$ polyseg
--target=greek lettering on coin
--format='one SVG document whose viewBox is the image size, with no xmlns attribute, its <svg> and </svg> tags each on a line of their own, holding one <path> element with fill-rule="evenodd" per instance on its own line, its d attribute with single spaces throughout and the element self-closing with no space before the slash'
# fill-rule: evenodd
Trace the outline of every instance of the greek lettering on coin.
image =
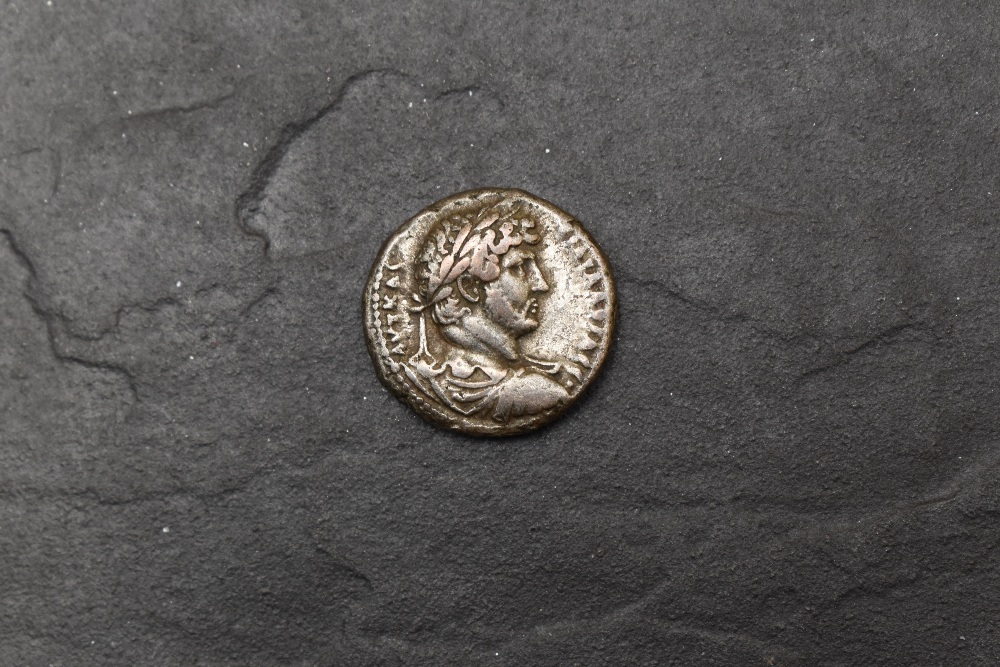
<svg viewBox="0 0 1000 667">
<path fill-rule="evenodd" d="M 535 429 L 561 415 L 591 382 L 600 369 L 612 341 L 617 299 L 607 260 L 579 222 L 550 203 L 517 189 L 482 189 L 460 193 L 434 203 L 401 226 L 384 244 L 371 270 L 364 294 L 364 321 L 367 344 L 379 377 L 392 392 L 425 418 L 444 427 L 476 435 L 511 435 Z"/>
</svg>

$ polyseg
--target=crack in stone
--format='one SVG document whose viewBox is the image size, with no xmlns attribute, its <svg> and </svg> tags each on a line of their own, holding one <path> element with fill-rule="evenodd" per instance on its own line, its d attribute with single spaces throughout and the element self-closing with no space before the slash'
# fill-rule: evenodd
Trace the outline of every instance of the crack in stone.
<svg viewBox="0 0 1000 667">
<path fill-rule="evenodd" d="M 372 76 L 389 74 L 407 79 L 411 77 L 395 69 L 372 69 L 356 73 L 347 78 L 332 100 L 307 118 L 287 123 L 279 130 L 277 139 L 260 160 L 251 175 L 249 184 L 235 199 L 234 216 L 240 230 L 250 236 L 260 238 L 263 243 L 262 254 L 268 258 L 272 241 L 266 230 L 257 229 L 249 225 L 249 218 L 258 211 L 268 186 L 294 142 L 328 114 L 340 108 L 351 88 L 360 82 Z"/>
<path fill-rule="evenodd" d="M 107 335 L 119 329 L 122 316 L 130 312 L 139 310 L 153 314 L 168 306 L 184 307 L 184 302 L 181 298 L 173 296 L 164 296 L 151 301 L 126 303 L 121 305 L 116 309 L 111 325 L 92 334 L 79 333 L 72 330 L 66 317 L 60 314 L 55 314 L 62 322 L 60 333 L 65 336 L 86 342 L 99 342 Z M 197 289 L 190 293 L 193 298 L 223 287 L 220 283 L 216 282 Z"/>
<path fill-rule="evenodd" d="M 643 277 L 626 274 L 624 275 L 616 276 L 617 282 L 624 284 L 632 284 L 644 289 L 653 289 L 694 309 L 711 314 L 713 318 L 732 323 L 754 323 L 753 319 L 744 314 L 735 312 L 727 313 L 720 308 L 709 303 L 686 295 L 666 280 L 654 277 Z"/>
<path fill-rule="evenodd" d="M 58 194 L 61 185 L 63 170 L 63 160 L 61 151 L 57 149 L 51 149 L 52 173 L 52 183 L 49 200 L 54 200 Z"/>
<path fill-rule="evenodd" d="M 780 539 L 781 543 L 799 541 L 806 538 L 815 544 L 821 544 L 832 533 L 847 536 L 868 532 L 887 522 L 894 522 L 915 515 L 935 510 L 972 493 L 994 479 L 987 473 L 1000 466 L 1000 449 L 991 455 L 958 471 L 943 488 L 920 499 L 853 516 L 842 510 L 836 517 L 826 518 L 804 515 L 799 515 L 805 522 L 800 524 L 798 529 Z M 740 514 L 748 517 L 758 516 L 758 512 L 742 510 Z"/>
<path fill-rule="evenodd" d="M 9 153 L 0 155 L 0 161 L 5 161 L 11 159 L 15 159 L 42 152 L 46 148 L 43 146 L 36 146 Z"/>
<path fill-rule="evenodd" d="M 345 101 L 350 90 L 357 84 L 373 76 L 392 76 L 406 81 L 415 82 L 415 78 L 405 72 L 390 68 L 379 68 L 361 71 L 348 77 L 341 86 L 331 101 L 306 118 L 286 123 L 278 132 L 278 137 L 255 167 L 247 185 L 237 197 L 234 206 L 234 217 L 240 230 L 247 235 L 261 239 L 263 244 L 262 253 L 268 258 L 272 242 L 268 231 L 250 226 L 250 218 L 257 213 L 270 183 L 295 142 L 327 115 L 340 109 Z M 454 96 L 466 96 L 484 91 L 478 84 L 439 91 L 431 100 L 437 101 Z"/>
<path fill-rule="evenodd" d="M 0 236 L 4 237 L 12 253 L 28 273 L 27 288 L 21 293 L 35 314 L 43 322 L 49 347 L 54 358 L 61 363 L 69 363 L 119 375 L 127 385 L 133 400 L 133 406 L 140 402 L 139 382 L 134 373 L 125 365 L 89 358 L 67 350 L 60 339 L 73 339 L 90 343 L 98 342 L 120 327 L 121 319 L 128 312 L 139 310 L 154 314 L 167 306 L 183 307 L 184 303 L 180 298 L 172 296 L 161 297 L 150 302 L 128 303 L 120 305 L 115 312 L 112 324 L 94 334 L 84 334 L 73 331 L 69 320 L 63 314 L 46 309 L 42 304 L 42 300 L 32 292 L 37 286 L 39 272 L 34 262 L 21 246 L 12 230 L 0 227 Z M 277 292 L 277 287 L 271 284 L 239 311 L 245 316 L 254 307 Z M 213 283 L 192 292 L 196 296 L 223 287 L 218 283 Z"/>
<path fill-rule="evenodd" d="M 904 512 L 911 511 L 915 511 L 927 509 L 933 506 L 947 503 L 962 495 L 963 489 L 956 489 L 947 493 L 929 497 L 919 501 L 902 506 L 898 510 Z"/>
<path fill-rule="evenodd" d="M 240 315 L 243 317 L 247 317 L 252 310 L 272 296 L 279 293 L 278 285 L 272 285 L 267 287 L 264 291 L 245 305 L 240 311 Z"/>
<path fill-rule="evenodd" d="M 236 96 L 243 81 L 241 80 L 228 92 L 216 97 L 198 101 L 185 105 L 175 105 L 141 111 L 117 119 L 117 122 L 132 123 L 139 121 L 157 121 L 171 116 L 188 114 L 208 109 L 215 109 Z"/>
<path fill-rule="evenodd" d="M 465 97 L 489 92 L 481 86 L 477 84 L 467 86 L 443 90 L 432 97 L 431 101 L 439 101 L 451 97 Z M 499 104 L 502 110 L 506 105 L 501 98 L 494 96 L 493 97 Z"/>
<path fill-rule="evenodd" d="M 37 271 L 31 259 L 20 246 L 11 230 L 0 227 L 0 234 L 6 238 L 8 245 L 12 252 L 29 274 L 29 282 L 37 279 Z"/>
<path fill-rule="evenodd" d="M 374 587 L 370 577 L 357 568 L 341 560 L 334 554 L 324 546 L 317 544 L 315 546 L 316 552 L 332 560 L 330 564 L 343 571 L 347 576 L 360 582 L 367 592 L 372 592 Z"/>
<path fill-rule="evenodd" d="M 528 630 L 519 632 L 513 637 L 499 645 L 489 649 L 488 655 L 504 652 L 513 644 L 529 641 L 533 638 L 543 638 L 595 628 L 605 628 L 609 625 L 626 622 L 642 611 L 666 589 L 667 579 L 663 579 L 638 599 L 595 618 L 587 619 L 573 619 L 537 625 Z M 776 645 L 743 633 L 734 633 L 712 628 L 704 628 L 662 619 L 648 618 L 649 622 L 669 634 L 680 634 L 697 636 L 719 644 L 726 644 L 737 641 L 752 645 L 757 651 L 764 648 L 775 649 Z"/>
<path fill-rule="evenodd" d="M 61 333 L 66 336 L 87 342 L 99 342 L 107 335 L 119 329 L 121 317 L 125 314 L 136 310 L 140 310 L 150 313 L 155 313 L 168 306 L 183 306 L 181 300 L 175 297 L 168 296 L 156 299 L 150 302 L 129 303 L 119 306 L 116 310 L 111 325 L 93 334 L 86 334 L 74 332 L 70 327 L 65 324 L 65 318 L 60 316 L 64 323 L 61 329 Z"/>
<path fill-rule="evenodd" d="M 954 475 L 950 485 L 933 495 L 928 496 L 922 499 L 901 505 L 888 512 L 893 518 L 916 512 L 929 511 L 951 502 L 983 486 L 986 473 L 1000 465 L 1000 450 L 982 460 L 965 467 Z"/>
<path fill-rule="evenodd" d="M 923 323 L 918 321 L 909 321 L 894 325 L 877 333 L 870 338 L 851 348 L 838 352 L 832 361 L 805 371 L 796 378 L 796 383 L 801 383 L 817 375 L 849 363 L 854 356 L 867 350 L 879 347 L 891 345 L 897 342 L 900 336 L 907 331 L 914 330 L 923 330 Z"/>
<path fill-rule="evenodd" d="M 55 319 L 60 317 L 49 312 L 42 307 L 38 300 L 31 292 L 31 287 L 37 280 L 37 271 L 33 262 L 20 246 L 11 230 L 7 229 L 0 229 L 0 235 L 3 235 L 12 251 L 29 273 L 28 288 L 22 294 L 32 309 L 41 320 L 44 325 L 49 346 L 54 358 L 61 362 L 77 364 L 91 369 L 114 373 L 120 375 L 126 383 L 132 395 L 134 405 L 139 402 L 139 392 L 135 376 L 129 369 L 119 365 L 86 359 L 63 351 L 58 344 L 56 334 L 57 325 Z"/>
<path fill-rule="evenodd" d="M 722 322 L 748 325 L 758 332 L 789 344 L 811 341 L 818 344 L 822 341 L 818 335 L 803 332 L 790 335 L 779 332 L 762 325 L 759 321 L 741 312 L 726 312 L 721 308 L 700 300 L 688 296 L 663 279 L 632 276 L 626 274 L 618 279 L 621 284 L 632 284 L 645 289 L 653 289 L 698 311 L 705 313 Z M 795 378 L 794 382 L 798 384 L 804 382 L 810 378 L 850 362 L 854 356 L 867 350 L 900 342 L 899 337 L 909 331 L 926 331 L 925 322 L 915 320 L 896 324 L 881 331 L 864 341 L 844 350 L 837 352 L 832 360 L 819 366 L 805 370 Z M 922 338 L 919 342 L 928 342 Z M 848 337 L 838 337 L 842 340 Z"/>
<path fill-rule="evenodd" d="M 725 310 L 708 302 L 691 297 L 663 279 L 652 277 L 640 277 L 626 274 L 615 277 L 620 284 L 632 284 L 644 289 L 656 290 L 668 297 L 680 302 L 694 310 L 704 313 L 715 319 L 726 323 L 747 325 L 758 332 L 786 343 L 795 343 L 820 340 L 816 335 L 804 332 L 789 335 L 770 328 L 745 313 Z"/>
</svg>

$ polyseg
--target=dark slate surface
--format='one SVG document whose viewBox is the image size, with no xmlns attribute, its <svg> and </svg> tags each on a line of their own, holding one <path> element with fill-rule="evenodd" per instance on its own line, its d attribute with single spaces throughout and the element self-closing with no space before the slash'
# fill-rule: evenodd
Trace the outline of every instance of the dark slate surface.
<svg viewBox="0 0 1000 667">
<path fill-rule="evenodd" d="M 0 13 L 0 665 L 563 665 L 804 666 L 1000 664 L 1000 504 L 998 137 L 999 10 L 993 2 L 777 3 L 374 3 L 13 2 Z M 477 186 L 521 186 L 583 219 L 612 261 L 620 289 L 620 335 L 604 375 L 568 417 L 538 434 L 509 440 L 470 440 L 429 427 L 381 389 L 364 348 L 358 301 L 366 271 L 386 233 L 439 196 Z"/>
</svg>

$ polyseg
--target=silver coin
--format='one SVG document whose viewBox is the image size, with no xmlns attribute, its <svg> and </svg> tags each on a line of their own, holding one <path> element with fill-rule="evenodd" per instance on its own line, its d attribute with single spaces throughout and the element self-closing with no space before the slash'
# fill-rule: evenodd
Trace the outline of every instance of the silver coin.
<svg viewBox="0 0 1000 667">
<path fill-rule="evenodd" d="M 384 244 L 371 270 L 364 293 L 364 322 L 367 345 L 380 380 L 398 397 L 426 419 L 450 429 L 477 435 L 509 435 L 530 431 L 558 417 L 578 398 L 601 369 L 613 337 L 617 297 L 607 260 L 580 223 L 554 205 L 524 191 L 509 189 L 480 189 L 460 193 L 438 201 L 403 224 Z"/>
</svg>

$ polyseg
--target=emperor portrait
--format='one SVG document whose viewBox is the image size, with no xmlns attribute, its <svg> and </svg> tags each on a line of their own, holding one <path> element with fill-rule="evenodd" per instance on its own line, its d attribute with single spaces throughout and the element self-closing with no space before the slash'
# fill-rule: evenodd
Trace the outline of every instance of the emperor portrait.
<svg viewBox="0 0 1000 667">
<path fill-rule="evenodd" d="M 551 286 L 536 251 L 545 241 L 531 216 L 515 206 L 500 204 L 443 219 L 429 232 L 418 258 L 419 293 L 414 295 L 419 321 L 420 347 L 405 366 L 405 372 L 418 387 L 462 415 L 483 415 L 501 423 L 517 417 L 537 414 L 564 404 L 570 397 L 560 379 L 564 367 L 558 360 L 534 358 L 523 353 L 519 340 L 539 327 L 539 318 L 544 317 L 544 299 Z M 430 351 L 427 336 L 436 336 L 435 354 Z"/>
</svg>

